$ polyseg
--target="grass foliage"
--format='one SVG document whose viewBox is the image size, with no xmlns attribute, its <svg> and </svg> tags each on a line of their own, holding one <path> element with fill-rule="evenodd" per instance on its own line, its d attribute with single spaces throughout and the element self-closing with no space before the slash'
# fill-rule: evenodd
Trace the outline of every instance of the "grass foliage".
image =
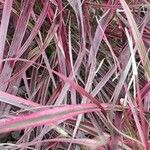
<svg viewBox="0 0 150 150">
<path fill-rule="evenodd" d="M 150 3 L 146 0 L 0 0 L 0 104 L 0 149 L 13 150 L 81 150 L 149 150 L 150 146 L 150 63 L 149 57 L 150 45 Z"/>
</svg>

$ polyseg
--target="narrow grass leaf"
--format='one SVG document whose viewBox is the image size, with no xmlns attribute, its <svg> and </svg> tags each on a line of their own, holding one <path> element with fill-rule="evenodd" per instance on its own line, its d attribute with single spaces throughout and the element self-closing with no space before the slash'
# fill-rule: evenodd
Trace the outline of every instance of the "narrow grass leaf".
<svg viewBox="0 0 150 150">
<path fill-rule="evenodd" d="M 10 17 L 11 13 L 13 0 L 5 0 L 4 6 L 3 7 L 3 11 L 1 23 L 0 28 L 0 59 L 4 58 L 3 57 L 4 52 L 5 44 L 7 33 L 9 22 Z M 1 65 L 2 65 L 0 62 L 0 73 L 2 68 L 1 67 Z"/>
<path fill-rule="evenodd" d="M 0 133 L 10 132 L 11 131 L 23 129 L 29 127 L 33 127 L 41 125 L 50 125 L 55 123 L 60 120 L 68 119 L 77 115 L 80 114 L 89 112 L 100 111 L 96 105 L 94 104 L 82 104 L 80 105 L 71 105 L 59 107 L 60 108 L 47 109 L 43 111 L 36 112 L 29 115 L 22 115 L 15 117 L 14 117 L 11 119 L 1 119 L 0 122 Z"/>
</svg>

